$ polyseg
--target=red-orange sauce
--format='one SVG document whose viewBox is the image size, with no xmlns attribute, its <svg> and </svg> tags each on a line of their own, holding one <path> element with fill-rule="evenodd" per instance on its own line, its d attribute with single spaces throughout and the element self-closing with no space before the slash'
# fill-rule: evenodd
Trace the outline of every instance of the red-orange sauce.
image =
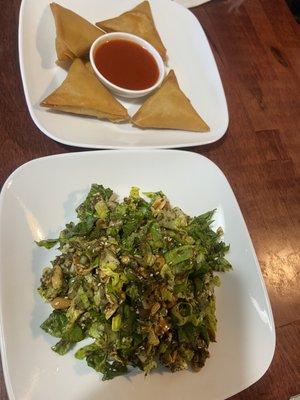
<svg viewBox="0 0 300 400">
<path fill-rule="evenodd" d="M 126 89 L 137 90 L 142 90 L 153 86 L 158 79 L 159 75 L 159 71 L 158 66 L 152 54 L 141 46 L 128 40 L 120 39 L 116 39 L 105 42 L 96 49 L 94 56 L 94 60 L 97 68 L 102 75 L 113 84 Z"/>
</svg>

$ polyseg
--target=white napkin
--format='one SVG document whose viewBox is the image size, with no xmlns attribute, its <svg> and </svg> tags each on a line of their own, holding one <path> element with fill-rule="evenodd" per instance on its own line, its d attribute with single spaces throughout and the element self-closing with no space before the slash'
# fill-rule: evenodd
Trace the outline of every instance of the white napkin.
<svg viewBox="0 0 300 400">
<path fill-rule="evenodd" d="M 178 3 L 188 8 L 194 7 L 205 3 L 209 1 L 210 0 L 174 0 Z"/>
</svg>

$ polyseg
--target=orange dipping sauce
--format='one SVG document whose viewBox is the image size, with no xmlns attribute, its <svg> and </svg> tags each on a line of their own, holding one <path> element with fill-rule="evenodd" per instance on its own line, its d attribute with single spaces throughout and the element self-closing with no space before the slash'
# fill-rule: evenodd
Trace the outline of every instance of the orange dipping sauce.
<svg viewBox="0 0 300 400">
<path fill-rule="evenodd" d="M 144 90 L 154 85 L 159 77 L 159 69 L 157 63 L 152 54 L 138 44 L 125 39 L 117 39 L 113 40 L 110 40 L 100 45 L 96 50 L 94 56 L 95 65 L 101 74 L 110 82 L 120 87 L 131 90 Z"/>
</svg>

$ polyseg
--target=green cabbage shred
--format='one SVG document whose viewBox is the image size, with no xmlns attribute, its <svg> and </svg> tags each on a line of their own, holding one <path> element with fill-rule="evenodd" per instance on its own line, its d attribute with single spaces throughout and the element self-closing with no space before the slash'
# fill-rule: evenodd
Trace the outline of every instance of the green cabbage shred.
<svg viewBox="0 0 300 400">
<path fill-rule="evenodd" d="M 230 247 L 220 239 L 223 233 L 220 227 L 216 232 L 211 228 L 214 210 L 195 217 L 190 217 L 177 207 L 172 207 L 163 192 L 145 193 L 146 200 L 141 196 L 138 188 L 133 187 L 123 202 L 119 202 L 112 190 L 101 185 L 93 184 L 85 200 L 77 209 L 78 222 L 69 222 L 56 239 L 42 240 L 36 244 L 47 249 L 57 245 L 59 253 L 52 262 L 52 266 L 44 270 L 38 290 L 42 298 L 55 308 L 47 319 L 40 327 L 49 334 L 60 339 L 52 349 L 61 355 L 66 354 L 76 343 L 88 338 L 94 342 L 78 349 L 74 356 L 80 360 L 85 359 L 88 365 L 101 374 L 103 381 L 127 373 L 132 366 L 147 373 L 161 365 L 173 372 L 184 369 L 201 370 L 209 354 L 209 344 L 216 340 L 216 310 L 214 288 L 220 284 L 219 277 L 214 272 L 225 272 L 232 268 L 225 256 Z M 56 306 L 63 299 L 62 307 Z"/>
</svg>

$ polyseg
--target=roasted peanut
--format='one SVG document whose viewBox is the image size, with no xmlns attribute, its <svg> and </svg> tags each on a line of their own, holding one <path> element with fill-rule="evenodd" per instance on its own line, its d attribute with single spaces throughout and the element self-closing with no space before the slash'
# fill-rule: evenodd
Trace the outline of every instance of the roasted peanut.
<svg viewBox="0 0 300 400">
<path fill-rule="evenodd" d="M 160 309 L 160 305 L 157 301 L 151 308 L 151 310 L 150 314 L 152 315 L 156 314 L 156 312 Z"/>
<path fill-rule="evenodd" d="M 55 309 L 64 309 L 69 308 L 71 304 L 71 300 L 67 298 L 58 297 L 51 301 L 51 306 Z"/>
<path fill-rule="evenodd" d="M 54 268 L 54 269 L 51 281 L 54 289 L 59 289 L 62 287 L 63 281 L 63 273 L 61 267 L 58 265 L 57 264 Z"/>
</svg>

